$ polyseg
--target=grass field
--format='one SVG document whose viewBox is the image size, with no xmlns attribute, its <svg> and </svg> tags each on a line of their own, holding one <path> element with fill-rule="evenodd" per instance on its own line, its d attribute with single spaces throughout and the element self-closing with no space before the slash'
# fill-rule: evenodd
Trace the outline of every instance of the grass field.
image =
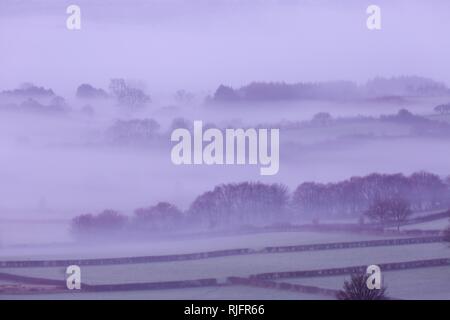
<svg viewBox="0 0 450 320">
<path fill-rule="evenodd" d="M 90 243 L 86 245 L 79 245 L 71 244 L 55 246 L 13 246 L 1 248 L 0 253 L 0 260 L 22 260 L 45 259 L 69 259 L 119 257 L 150 255 L 163 255 L 189 253 L 228 249 L 248 248 L 259 249 L 269 246 L 282 246 L 306 244 L 357 241 L 387 238 L 391 238 L 394 236 L 376 236 L 368 234 L 361 234 L 337 232 L 268 232 L 261 233 L 215 236 L 198 236 L 194 238 L 183 238 L 167 240 L 160 240 L 156 239 L 138 242 Z"/>
<path fill-rule="evenodd" d="M 402 226 L 400 230 L 444 230 L 449 224 L 449 219 L 447 218 L 442 218 L 444 219 L 439 219 L 431 221 L 414 224 Z"/>
<path fill-rule="evenodd" d="M 450 267 L 437 267 L 396 271 L 382 272 L 383 283 L 387 288 L 388 295 L 396 298 L 405 299 L 450 299 Z M 329 277 L 300 278 L 296 279 L 285 279 L 280 281 L 304 285 L 315 286 L 330 289 L 340 289 L 345 280 L 349 280 L 350 276 L 333 276 Z"/>
<path fill-rule="evenodd" d="M 184 289 L 173 289 L 153 291 L 106 292 L 102 293 L 72 293 L 40 294 L 28 295 L 24 294 L 16 295 L 4 295 L 0 297 L 6 300 L 29 299 L 75 300 L 88 299 L 98 300 L 105 299 L 129 299 L 162 300 L 166 299 L 181 300 L 267 300 L 313 300 L 319 297 L 314 294 L 310 294 L 286 291 L 279 291 L 270 289 L 241 286 L 222 286 L 220 287 L 190 288 Z M 321 299 L 331 299 L 330 297 L 320 296 Z"/>
<path fill-rule="evenodd" d="M 444 244 L 438 243 L 420 244 L 385 247 L 358 248 L 335 250 L 263 254 L 256 254 L 174 262 L 161 262 L 125 265 L 87 266 L 82 266 L 82 281 L 89 284 L 100 284 L 189 280 L 204 278 L 213 278 L 224 279 L 230 276 L 247 276 L 258 273 L 318 269 L 359 265 L 365 265 L 414 260 L 450 257 L 450 249 Z M 29 276 L 65 280 L 65 268 L 28 268 L 2 269 L 3 272 Z"/>
<path fill-rule="evenodd" d="M 224 284 L 227 277 L 234 276 L 246 277 L 258 273 L 320 269 L 450 257 L 450 247 L 443 243 L 420 244 L 328 250 L 274 253 L 261 253 L 192 260 L 115 265 L 82 266 L 81 281 L 87 284 L 116 284 L 189 280 L 213 278 Z M 3 248 L 0 252 L 0 260 L 14 260 L 121 257 L 176 254 L 240 248 L 261 249 L 268 246 L 283 246 L 307 244 L 373 240 L 394 237 L 357 233 L 331 232 L 269 232 L 248 234 L 212 236 L 201 236 L 168 240 L 156 240 L 139 243 L 126 242 L 118 244 L 94 244 L 89 246 L 71 245 L 23 247 L 12 246 Z M 0 299 L 207 299 L 330 299 L 329 295 L 307 294 L 280 290 L 235 285 L 194 288 L 116 292 L 48 293 L 0 294 Z M 434 267 L 429 268 L 385 272 L 385 281 L 389 288 L 389 294 L 395 298 L 416 299 L 450 299 L 450 267 Z M 61 280 L 66 281 L 65 267 L 1 268 L 0 272 L 26 276 Z M 340 289 L 347 276 L 282 279 L 279 281 L 334 289 Z M 406 226 L 415 229 L 434 229 L 434 226 L 444 224 L 446 219 Z M 0 285 L 9 284 L 3 280 Z"/>
</svg>

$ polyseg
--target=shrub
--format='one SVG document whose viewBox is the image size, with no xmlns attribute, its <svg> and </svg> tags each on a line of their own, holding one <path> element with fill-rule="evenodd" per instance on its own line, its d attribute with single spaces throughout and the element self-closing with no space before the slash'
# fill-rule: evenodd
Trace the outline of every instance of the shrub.
<svg viewBox="0 0 450 320">
<path fill-rule="evenodd" d="M 386 290 L 385 286 L 380 289 L 368 289 L 367 284 L 368 275 L 362 274 L 352 274 L 350 281 L 345 281 L 343 289 L 338 292 L 336 296 L 338 300 L 387 300 L 388 298 L 386 295 Z"/>
</svg>

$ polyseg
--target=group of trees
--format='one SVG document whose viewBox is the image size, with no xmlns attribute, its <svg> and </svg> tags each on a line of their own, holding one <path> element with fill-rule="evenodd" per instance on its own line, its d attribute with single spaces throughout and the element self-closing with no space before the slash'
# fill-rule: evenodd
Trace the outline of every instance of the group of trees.
<svg viewBox="0 0 450 320">
<path fill-rule="evenodd" d="M 367 82 L 363 89 L 365 90 L 367 95 L 372 97 L 389 96 L 433 96 L 446 95 L 450 94 L 450 91 L 444 83 L 435 81 L 431 79 L 417 76 L 401 76 L 397 77 L 393 77 L 389 78 L 377 77 Z"/>
<path fill-rule="evenodd" d="M 429 119 L 423 116 L 418 115 L 414 114 L 409 111 L 405 109 L 401 109 L 397 114 L 393 115 L 384 115 L 380 116 L 380 121 L 394 122 L 395 123 L 410 125 L 411 127 L 411 133 L 422 136 L 426 135 L 441 136 L 450 136 L 450 126 L 447 122 L 436 120 Z"/>
<path fill-rule="evenodd" d="M 86 83 L 82 84 L 77 88 L 76 93 L 76 97 L 82 99 L 88 100 L 93 99 L 97 99 L 114 98 L 120 106 L 135 108 L 135 107 L 143 107 L 146 103 L 152 102 L 150 96 L 141 89 L 137 88 L 128 82 L 124 79 L 120 78 L 115 78 L 110 80 L 109 87 L 109 93 L 100 88 L 96 88 L 91 85 Z"/>
<path fill-rule="evenodd" d="M 14 104 L 10 105 L 8 109 L 11 111 L 15 111 L 27 113 L 31 113 L 43 115 L 48 115 L 63 114 L 70 110 L 63 98 L 58 96 L 54 96 L 48 103 L 42 103 L 34 98 L 28 98 L 19 104 L 18 105 Z"/>
<path fill-rule="evenodd" d="M 371 99 L 385 97 L 424 96 L 449 95 L 450 91 L 444 84 L 430 79 L 413 76 L 403 76 L 405 77 L 382 78 L 379 77 L 369 81 L 364 85 L 358 86 L 355 82 L 345 81 L 319 82 L 315 83 L 308 82 L 289 84 L 282 82 L 254 82 L 237 89 L 224 85 L 220 85 L 213 96 L 213 100 L 217 102 L 258 101 L 303 100 L 301 99 L 324 100 Z"/>
<path fill-rule="evenodd" d="M 425 172 L 418 172 L 408 176 L 401 174 L 380 174 L 376 173 L 361 177 L 355 177 L 339 182 L 326 184 L 311 182 L 306 182 L 297 187 L 292 196 L 292 205 L 300 214 L 328 217 L 356 216 L 366 211 L 374 203 L 380 200 L 401 199 L 409 202 L 411 210 L 418 211 L 446 208 L 450 204 L 449 187 L 439 176 Z"/>
<path fill-rule="evenodd" d="M 114 210 L 108 209 L 96 215 L 92 214 L 83 214 L 76 217 L 72 219 L 71 228 L 72 233 L 78 237 L 83 237 L 102 236 L 106 235 L 111 236 L 119 233 L 123 231 L 127 222 L 127 217 L 121 214 Z"/>
<path fill-rule="evenodd" d="M 419 172 L 407 177 L 400 174 L 385 175 L 381 174 L 373 174 L 363 177 L 355 177 L 341 182 L 330 184 L 302 183 L 290 197 L 285 185 L 246 182 L 240 183 L 223 184 L 198 196 L 186 211 L 182 211 L 172 204 L 163 202 L 151 207 L 136 209 L 132 219 L 110 209 L 96 215 L 89 214 L 76 217 L 72 222 L 74 234 L 82 235 L 85 233 L 102 234 L 104 230 L 122 231 L 127 230 L 160 232 L 186 227 L 193 229 L 218 229 L 248 226 L 261 226 L 290 223 L 298 218 L 316 219 L 321 217 L 366 216 L 377 223 L 400 226 L 415 211 L 444 208 L 449 204 L 448 197 L 449 193 L 448 186 L 437 176 L 429 173 Z"/>
<path fill-rule="evenodd" d="M 436 113 L 445 114 L 450 114 L 450 103 L 446 103 L 448 104 L 441 104 L 435 107 L 434 110 Z"/>
<path fill-rule="evenodd" d="M 19 88 L 11 90 L 7 90 L 0 92 L 0 96 L 4 96 L 10 98 L 11 103 L 1 106 L 2 110 L 28 113 L 43 114 L 59 114 L 67 112 L 69 108 L 64 98 L 55 94 L 52 89 L 47 89 L 43 87 L 39 87 L 31 83 L 24 83 Z"/>
<path fill-rule="evenodd" d="M 336 81 L 334 82 L 310 83 L 303 83 L 289 84 L 282 82 L 254 82 L 242 87 L 238 89 L 234 89 L 228 86 L 220 85 L 213 96 L 213 100 L 217 102 L 256 101 L 270 101 L 293 100 L 310 99 L 339 100 L 358 97 L 358 88 L 356 84 L 348 81 Z"/>
<path fill-rule="evenodd" d="M 1 92 L 0 93 L 1 95 L 18 98 L 31 98 L 35 99 L 44 98 L 50 98 L 55 96 L 55 94 L 52 89 L 46 89 L 42 87 L 37 86 L 32 83 L 23 83 L 19 88 L 11 90 L 5 90 Z"/>
<path fill-rule="evenodd" d="M 103 236 L 106 230 L 111 230 L 113 234 L 130 231 L 138 235 L 164 231 L 177 230 L 181 227 L 210 228 L 210 229 L 246 225 L 265 225 L 285 220 L 288 213 L 288 195 L 287 188 L 282 185 L 244 182 L 239 184 L 226 184 L 218 186 L 211 191 L 206 192 L 196 198 L 188 210 L 183 212 L 174 205 L 166 202 L 161 202 L 153 206 L 136 209 L 132 219 L 113 210 L 106 210 L 96 215 L 92 214 L 85 214 L 75 217 L 72 221 L 72 233 L 78 237 L 95 236 Z"/>
<path fill-rule="evenodd" d="M 199 221 L 211 228 L 219 226 L 260 225 L 266 225 L 282 221 L 286 221 L 286 217 L 288 213 L 289 196 L 286 186 L 279 184 L 269 184 L 245 182 L 237 184 L 226 184 L 220 185 L 196 198 L 190 207 L 188 212 L 194 221 Z"/>
<path fill-rule="evenodd" d="M 99 99 L 108 98 L 108 93 L 104 90 L 100 88 L 96 88 L 89 84 L 81 84 L 77 89 L 76 93 L 76 97 L 82 99 Z"/>
<path fill-rule="evenodd" d="M 136 209 L 133 216 L 129 217 L 114 210 L 109 209 L 105 210 L 98 214 L 86 214 L 80 215 L 71 220 L 71 233 L 79 239 L 87 239 L 102 237 L 120 236 L 131 232 L 137 236 L 142 235 L 147 235 L 176 228 L 182 225 L 184 220 L 183 213 L 175 206 L 166 202 L 161 202 L 153 206 Z"/>
<path fill-rule="evenodd" d="M 108 128 L 106 133 L 108 141 L 119 144 L 146 144 L 154 140 L 157 136 L 160 128 L 160 124 L 153 119 L 132 119 L 130 120 L 117 120 L 112 126 Z"/>
</svg>

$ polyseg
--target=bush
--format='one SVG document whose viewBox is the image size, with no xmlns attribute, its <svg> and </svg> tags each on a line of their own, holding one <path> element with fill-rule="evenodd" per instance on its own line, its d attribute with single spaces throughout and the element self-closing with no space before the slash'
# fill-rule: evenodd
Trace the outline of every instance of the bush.
<svg viewBox="0 0 450 320">
<path fill-rule="evenodd" d="M 386 290 L 385 286 L 380 289 L 368 289 L 367 284 L 368 275 L 364 274 L 352 274 L 350 281 L 345 281 L 343 289 L 338 292 L 336 296 L 338 300 L 387 300 L 388 298 L 386 295 Z"/>
</svg>

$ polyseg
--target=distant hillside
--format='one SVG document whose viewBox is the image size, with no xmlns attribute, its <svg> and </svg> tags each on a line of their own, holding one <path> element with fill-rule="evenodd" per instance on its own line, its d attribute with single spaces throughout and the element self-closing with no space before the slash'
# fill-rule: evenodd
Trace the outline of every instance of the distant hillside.
<svg viewBox="0 0 450 320">
<path fill-rule="evenodd" d="M 414 76 L 401 76 L 403 77 L 383 78 L 376 78 L 369 81 L 362 86 L 350 81 L 313 82 L 305 82 L 290 84 L 282 82 L 253 82 L 237 89 L 224 85 L 220 85 L 216 91 L 212 99 L 215 102 L 233 102 L 266 101 L 299 100 L 336 100 L 375 99 L 379 101 L 396 101 L 404 97 L 422 97 L 450 95 L 450 90 L 445 84 L 426 78 Z"/>
</svg>

